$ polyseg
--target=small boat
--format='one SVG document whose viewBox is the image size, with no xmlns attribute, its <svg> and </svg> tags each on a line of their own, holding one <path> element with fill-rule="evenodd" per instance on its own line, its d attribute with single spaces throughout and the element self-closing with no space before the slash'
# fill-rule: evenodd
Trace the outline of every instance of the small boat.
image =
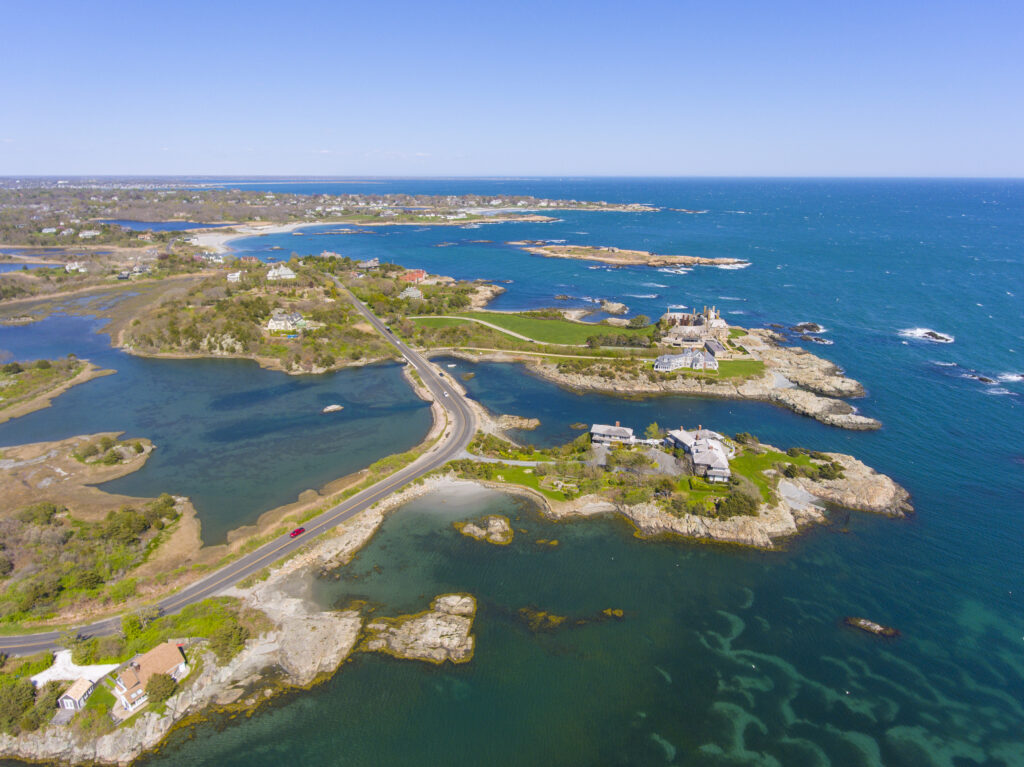
<svg viewBox="0 0 1024 767">
<path fill-rule="evenodd" d="M 457 366 L 454 364 L 448 364 L 447 367 L 449 368 L 453 368 Z"/>
<path fill-rule="evenodd" d="M 328 413 L 337 412 L 343 410 L 343 406 L 336 404 L 332 404 L 327 406 L 322 409 L 322 413 Z"/>
</svg>

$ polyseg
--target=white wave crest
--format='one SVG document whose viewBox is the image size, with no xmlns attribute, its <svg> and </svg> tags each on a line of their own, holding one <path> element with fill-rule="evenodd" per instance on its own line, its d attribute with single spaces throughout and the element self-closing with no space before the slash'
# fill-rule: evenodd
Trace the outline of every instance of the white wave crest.
<svg viewBox="0 0 1024 767">
<path fill-rule="evenodd" d="M 1001 382 L 1016 383 L 1024 382 L 1024 374 L 1020 373 L 1005 373 L 997 376 L 997 380 Z"/>
<path fill-rule="evenodd" d="M 626 296 L 631 297 L 643 299 L 654 299 L 658 298 L 658 294 L 625 294 Z"/>
<path fill-rule="evenodd" d="M 901 337 L 910 338 L 937 343 L 954 343 L 956 338 L 952 335 L 933 330 L 934 329 L 920 327 L 914 328 L 902 329 L 897 332 Z"/>
<path fill-rule="evenodd" d="M 751 266 L 751 262 L 740 262 L 742 263 L 730 264 L 723 264 L 713 265 L 717 268 L 725 270 L 738 270 L 746 268 Z"/>
</svg>

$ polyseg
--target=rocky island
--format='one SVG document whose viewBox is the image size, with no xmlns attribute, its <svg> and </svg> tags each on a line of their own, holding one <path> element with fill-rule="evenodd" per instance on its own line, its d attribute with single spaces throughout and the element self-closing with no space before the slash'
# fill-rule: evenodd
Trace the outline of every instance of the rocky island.
<svg viewBox="0 0 1024 767">
<path fill-rule="evenodd" d="M 750 263 L 742 259 L 727 257 L 712 258 L 682 255 L 661 255 L 639 250 L 624 249 L 610 246 L 591 246 L 551 244 L 542 242 L 530 243 L 512 242 L 508 244 L 518 245 L 526 252 L 544 257 L 574 259 L 598 262 L 616 266 L 645 266 L 660 267 L 683 266 L 732 266 Z"/>
<path fill-rule="evenodd" d="M 514 537 L 514 532 L 507 517 L 500 515 L 490 515 L 478 521 L 452 523 L 461 534 L 479 541 L 484 541 L 497 545 L 507 545 L 511 543 Z"/>
</svg>

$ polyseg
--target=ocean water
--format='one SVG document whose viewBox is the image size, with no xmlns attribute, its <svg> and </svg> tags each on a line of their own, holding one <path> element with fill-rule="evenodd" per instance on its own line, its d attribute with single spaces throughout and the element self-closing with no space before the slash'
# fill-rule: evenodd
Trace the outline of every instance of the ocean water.
<svg viewBox="0 0 1024 767">
<path fill-rule="evenodd" d="M 397 364 L 376 365 L 317 376 L 292 376 L 259 368 L 254 362 L 235 360 L 166 360 L 135 357 L 110 348 L 107 336 L 95 333 L 103 324 L 87 317 L 60 315 L 30 325 L 0 328 L 0 348 L 14 359 L 52 358 L 72 353 L 118 372 L 71 388 L 44 409 L 0 425 L 0 447 L 105 431 L 124 431 L 127 437 L 149 437 L 158 447 L 142 469 L 100 486 L 106 491 L 148 497 L 164 492 L 189 496 L 197 509 L 204 543 L 223 543 L 228 530 L 254 522 L 262 512 L 295 501 L 300 493 L 365 467 L 380 457 L 407 450 L 422 440 L 431 425 L 430 408 L 410 391 Z M 343 404 L 341 413 L 322 414 L 325 405 Z"/>
<path fill-rule="evenodd" d="M 851 453 L 908 487 L 918 513 L 904 521 L 851 512 L 771 553 L 681 542 L 641 541 L 614 519 L 552 524 L 521 503 L 493 493 L 466 500 L 429 495 L 395 514 L 354 562 L 315 588 L 326 605 L 367 597 L 385 614 L 422 609 L 436 593 L 465 590 L 479 597 L 476 657 L 464 667 L 440 667 L 361 655 L 317 691 L 289 696 L 246 721 L 213 722 L 181 732 L 146 764 L 495 764 L 1024 765 L 1024 451 L 1022 407 L 1024 362 L 1024 183 L 1013 181 L 833 181 L 581 179 L 453 180 L 362 183 L 253 181 L 248 188 L 310 192 L 521 193 L 552 197 L 644 202 L 708 213 L 560 213 L 558 223 L 454 227 L 379 227 L 364 235 L 273 235 L 242 242 L 243 251 L 279 257 L 332 250 L 355 257 L 374 256 L 459 277 L 511 280 L 492 308 L 513 309 L 557 305 L 553 295 L 624 300 L 633 312 L 657 317 L 667 304 L 716 305 L 738 324 L 819 322 L 834 345 L 809 347 L 864 383 L 869 395 L 855 404 L 885 424 L 877 433 L 841 432 L 766 404 L 675 398 L 629 400 L 565 392 L 510 365 L 456 363 L 455 374 L 473 370 L 469 393 L 496 411 L 541 417 L 542 425 L 521 438 L 545 446 L 573 437 L 572 422 L 617 420 L 640 429 L 651 421 L 752 432 L 779 446 L 802 445 Z M 503 243 L 526 238 L 750 260 L 744 269 L 697 268 L 681 275 L 529 256 Z M 450 521 L 491 511 L 511 514 L 522 533 L 509 548 L 490 547 L 456 534 Z M 515 616 L 527 604 L 586 620 L 607 606 L 626 610 L 625 618 L 534 635 Z M 841 626 L 846 615 L 862 615 L 900 628 L 902 637 L 888 642 Z M 923 327 L 955 336 L 953 344 L 935 344 L 914 336 Z M 536 538 L 558 538 L 558 547 L 537 546 Z"/>
</svg>

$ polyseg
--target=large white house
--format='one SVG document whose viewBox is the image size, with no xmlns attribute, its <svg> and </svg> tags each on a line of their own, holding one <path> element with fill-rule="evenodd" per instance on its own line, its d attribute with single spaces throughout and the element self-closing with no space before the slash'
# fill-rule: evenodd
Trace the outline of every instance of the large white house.
<svg viewBox="0 0 1024 767">
<path fill-rule="evenodd" d="M 680 354 L 662 355 L 655 360 L 654 370 L 658 372 L 669 372 L 680 369 L 707 370 L 717 371 L 719 367 L 717 359 L 710 351 L 695 349 L 685 349 Z"/>
<path fill-rule="evenodd" d="M 188 674 L 189 667 L 181 647 L 173 642 L 165 642 L 138 656 L 129 661 L 115 679 L 113 693 L 126 711 L 134 711 L 147 703 L 146 685 L 154 674 L 166 674 L 178 682 Z"/>
<path fill-rule="evenodd" d="M 276 280 L 287 280 L 296 278 L 295 272 L 285 265 L 281 264 L 271 268 L 267 274 L 267 280 L 271 281 Z"/>
<path fill-rule="evenodd" d="M 694 432 L 685 429 L 669 430 L 664 442 L 670 447 L 681 448 L 690 454 L 696 472 L 710 482 L 728 482 L 731 477 L 731 471 L 728 461 L 735 456 L 735 450 L 728 445 L 724 436 L 716 432 L 699 427 Z"/>
<path fill-rule="evenodd" d="M 305 322 L 303 316 L 297 312 L 287 312 L 281 309 L 275 309 L 267 324 L 268 331 L 290 331 L 295 330 L 302 326 Z"/>
<path fill-rule="evenodd" d="M 598 424 L 594 424 L 591 428 L 590 433 L 592 443 L 597 444 L 633 444 L 636 440 L 633 429 L 628 427 L 622 427 L 617 420 L 614 426 Z"/>
</svg>

